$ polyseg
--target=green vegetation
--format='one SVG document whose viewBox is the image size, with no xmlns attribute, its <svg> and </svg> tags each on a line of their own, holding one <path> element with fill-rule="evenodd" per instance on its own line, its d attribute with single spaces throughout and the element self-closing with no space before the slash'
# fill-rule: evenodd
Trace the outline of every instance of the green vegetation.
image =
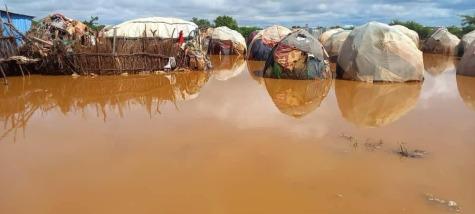
<svg viewBox="0 0 475 214">
<path fill-rule="evenodd" d="M 447 29 L 449 32 L 455 35 L 459 38 L 463 37 L 464 33 L 462 29 L 463 28 L 457 27 L 459 26 L 451 25 L 453 26 L 448 26 Z"/>
<path fill-rule="evenodd" d="M 425 39 L 430 36 L 430 35 L 433 31 L 433 29 L 432 27 L 428 27 L 414 21 L 403 21 L 396 19 L 389 23 L 389 25 L 401 25 L 406 27 L 417 32 L 420 38 L 421 39 Z"/>
<path fill-rule="evenodd" d="M 462 15 L 462 30 L 463 34 L 466 34 L 474 30 L 475 30 L 475 13 L 473 16 L 467 15 Z"/>
<path fill-rule="evenodd" d="M 191 21 L 198 25 L 199 29 L 205 29 L 211 27 L 218 27 L 225 26 L 233 30 L 237 31 L 243 35 L 243 37 L 247 38 L 252 32 L 256 30 L 260 30 L 261 28 L 250 26 L 239 26 L 237 22 L 233 17 L 224 15 L 223 16 L 219 16 L 214 20 L 214 24 L 213 24 L 209 21 L 210 20 L 193 17 Z"/>
<path fill-rule="evenodd" d="M 206 19 L 201 19 L 194 17 L 193 17 L 191 21 L 195 23 L 200 29 L 205 29 L 211 27 L 212 27 L 212 25 L 210 21 Z"/>
<path fill-rule="evenodd" d="M 95 31 L 99 31 L 103 29 L 106 26 L 104 25 L 98 24 L 99 17 L 97 16 L 93 17 L 92 15 L 89 21 L 85 20 L 82 22 L 90 28 Z"/>
<path fill-rule="evenodd" d="M 216 28 L 217 27 L 225 26 L 233 30 L 238 30 L 238 25 L 237 21 L 233 18 L 229 16 L 223 15 L 224 16 L 219 16 L 214 20 L 214 24 Z"/>
</svg>

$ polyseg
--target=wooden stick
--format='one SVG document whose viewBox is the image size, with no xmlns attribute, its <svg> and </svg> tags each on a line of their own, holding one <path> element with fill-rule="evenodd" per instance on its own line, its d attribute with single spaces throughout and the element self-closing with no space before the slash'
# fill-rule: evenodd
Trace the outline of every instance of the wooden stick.
<svg viewBox="0 0 475 214">
<path fill-rule="evenodd" d="M 0 65 L 0 70 L 2 74 L 4 81 L 4 85 L 8 85 L 8 83 L 5 72 L 4 71 L 2 65 Z"/>
</svg>

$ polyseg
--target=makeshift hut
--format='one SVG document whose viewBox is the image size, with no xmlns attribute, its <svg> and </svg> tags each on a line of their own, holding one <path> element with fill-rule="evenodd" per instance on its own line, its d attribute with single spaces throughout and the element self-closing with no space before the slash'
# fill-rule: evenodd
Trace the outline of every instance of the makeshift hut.
<svg viewBox="0 0 475 214">
<path fill-rule="evenodd" d="M 339 52 L 343 44 L 344 43 L 351 32 L 350 30 L 345 30 L 333 34 L 323 44 L 329 56 L 332 61 L 336 61 L 339 54 Z"/>
<path fill-rule="evenodd" d="M 458 54 L 460 39 L 456 36 L 451 33 L 445 28 L 439 28 L 433 32 L 425 41 L 422 48 L 425 53 L 430 53 L 450 55 L 456 55 Z"/>
<path fill-rule="evenodd" d="M 330 70 L 329 64 L 326 58 L 324 49 L 320 42 L 312 36 L 306 31 L 306 30 L 297 30 L 290 34 L 275 46 L 270 56 L 267 61 L 263 71 L 264 77 L 290 79 L 328 79 L 332 78 L 332 74 Z"/>
<path fill-rule="evenodd" d="M 417 47 L 412 40 L 400 31 L 385 24 L 376 22 L 371 22 L 355 28 L 348 37 L 342 47 L 338 58 L 337 77 L 343 79 L 371 82 L 375 81 L 394 82 L 419 81 L 423 80 L 424 73 L 423 54 Z"/>
<path fill-rule="evenodd" d="M 295 118 L 301 118 L 316 110 L 320 105 L 322 101 L 326 98 L 331 87 L 332 81 L 331 79 L 317 80 L 298 80 L 265 78 L 264 80 L 267 91 L 275 105 L 282 113 Z"/>
<path fill-rule="evenodd" d="M 163 39 L 178 38 L 181 31 L 185 37 L 193 37 L 197 33 L 198 27 L 195 23 L 176 18 L 164 17 L 149 17 L 147 18 L 141 18 L 127 21 L 112 27 L 112 29 L 116 29 L 115 37 L 132 38 L 158 38 Z M 110 30 L 105 33 L 105 37 L 114 38 L 114 30 Z"/>
<path fill-rule="evenodd" d="M 248 48 L 255 37 L 261 30 L 256 30 L 252 32 L 251 32 L 247 38 L 246 39 L 246 44 Z"/>
<path fill-rule="evenodd" d="M 457 75 L 456 78 L 459 94 L 466 106 L 471 110 L 475 112 L 475 77 L 471 77 L 467 76 Z"/>
<path fill-rule="evenodd" d="M 272 51 L 273 47 L 291 32 L 288 28 L 281 26 L 275 25 L 264 29 L 260 31 L 254 38 L 249 45 L 246 59 L 253 60 L 264 61 L 268 59 Z"/>
<path fill-rule="evenodd" d="M 398 120 L 412 110 L 416 106 L 421 90 L 422 84 L 417 82 L 407 83 L 396 83 L 392 84 L 384 83 L 370 83 L 353 81 L 339 80 L 335 80 L 335 92 L 339 108 L 343 117 L 348 121 L 358 126 L 365 127 L 380 127 L 388 125 Z"/>
<path fill-rule="evenodd" d="M 433 76 L 436 76 L 441 74 L 447 71 L 455 69 L 455 63 L 456 61 L 455 57 L 451 56 L 436 54 L 427 54 L 427 53 L 423 55 L 424 65 L 424 67 L 427 72 L 428 73 Z"/>
<path fill-rule="evenodd" d="M 462 75 L 475 77 L 475 41 L 473 41 L 464 54 L 458 65 L 457 70 L 457 74 Z"/>
<path fill-rule="evenodd" d="M 419 36 L 417 32 L 406 27 L 401 25 L 392 25 L 392 27 L 397 29 L 399 30 L 407 36 L 415 43 L 418 48 L 420 47 L 420 41 Z"/>
<path fill-rule="evenodd" d="M 472 42 L 475 41 L 475 30 L 473 31 L 472 31 L 462 37 L 459 47 L 459 54 L 461 57 L 464 53 L 466 49 L 467 51 L 469 47 Z"/>
<path fill-rule="evenodd" d="M 233 78 L 237 76 L 247 69 L 247 65 L 245 61 L 242 57 L 236 56 L 228 56 L 230 57 L 225 57 L 222 59 L 217 58 L 213 58 L 212 62 L 213 64 L 213 68 L 211 69 L 211 73 L 213 77 L 217 80 L 221 81 L 225 81 Z"/>
<path fill-rule="evenodd" d="M 214 55 L 239 55 L 244 56 L 247 50 L 246 41 L 244 37 L 238 32 L 227 27 L 223 26 L 224 27 L 219 27 L 214 29 L 210 39 L 208 53 Z"/>
<path fill-rule="evenodd" d="M 320 34 L 319 38 L 318 38 L 321 43 L 324 44 L 325 44 L 328 39 L 334 34 L 345 30 L 341 28 L 333 28 L 335 29 L 331 29 L 326 31 L 321 34 Z"/>
</svg>

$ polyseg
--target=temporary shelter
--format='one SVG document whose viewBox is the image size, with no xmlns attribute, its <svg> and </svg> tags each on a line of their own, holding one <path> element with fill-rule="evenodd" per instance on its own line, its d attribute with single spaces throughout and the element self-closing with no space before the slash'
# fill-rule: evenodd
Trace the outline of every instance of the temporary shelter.
<svg viewBox="0 0 475 214">
<path fill-rule="evenodd" d="M 370 83 L 353 81 L 339 80 L 335 80 L 335 92 L 339 108 L 343 117 L 348 121 L 358 126 L 367 127 L 381 127 L 396 121 L 409 112 L 416 106 L 421 90 L 422 84 L 414 82 L 410 83 L 396 83 L 392 84 L 384 83 Z"/>
<path fill-rule="evenodd" d="M 247 49 L 246 42 L 245 38 L 238 32 L 227 27 L 223 26 L 224 27 L 219 27 L 214 29 L 211 36 L 211 40 L 209 44 L 208 53 L 218 55 L 216 54 L 229 55 L 244 55 Z"/>
<path fill-rule="evenodd" d="M 264 82 L 267 90 L 275 105 L 282 113 L 297 118 L 301 118 L 317 109 L 321 103 L 327 96 L 332 84 L 332 80 L 328 79 L 322 80 L 298 80 L 265 78 Z"/>
<path fill-rule="evenodd" d="M 334 28 L 336 29 L 331 29 L 326 31 L 321 34 L 320 34 L 319 38 L 318 38 L 321 43 L 324 44 L 328 38 L 329 39 L 333 34 L 340 32 L 345 30 L 341 28 Z"/>
<path fill-rule="evenodd" d="M 406 27 L 401 25 L 393 25 L 392 27 L 397 29 L 399 30 L 407 36 L 415 43 L 418 48 L 420 47 L 420 41 L 419 36 L 417 32 Z"/>
<path fill-rule="evenodd" d="M 329 67 L 328 62 L 325 57 L 325 52 L 323 47 L 318 40 L 313 37 L 305 30 L 297 30 L 286 37 L 275 46 L 264 68 L 264 76 L 272 78 L 297 79 L 324 79 L 333 78 Z"/>
<path fill-rule="evenodd" d="M 393 82 L 422 81 L 424 72 L 423 55 L 411 39 L 400 31 L 385 24 L 376 22 L 371 22 L 354 29 L 347 38 L 340 51 L 338 59 L 337 74 L 338 78 L 370 82 L 376 81 Z"/>
<path fill-rule="evenodd" d="M 426 39 L 423 45 L 423 51 L 428 53 L 432 53 L 450 55 L 457 55 L 458 53 L 458 49 L 460 41 L 460 39 L 456 36 L 451 33 L 445 28 L 439 28 L 434 32 L 432 33 L 430 37 Z"/>
<path fill-rule="evenodd" d="M 457 70 L 457 74 L 469 76 L 474 76 L 475 78 L 475 41 L 473 42 L 472 42 L 468 49 L 465 52 L 463 56 L 458 65 Z"/>
<path fill-rule="evenodd" d="M 197 32 L 198 27 L 195 23 L 176 18 L 162 17 L 150 17 L 146 18 L 142 18 L 126 21 L 111 28 L 116 30 L 116 37 L 134 38 L 153 37 L 165 39 L 172 38 L 178 38 L 180 32 L 182 31 L 184 36 L 186 37 L 195 35 L 194 32 Z M 114 30 L 110 30 L 105 33 L 105 37 L 114 37 Z"/>
<path fill-rule="evenodd" d="M 461 42 L 459 46 L 460 49 L 459 52 L 461 56 L 465 51 L 466 49 L 467 51 L 469 47 L 472 42 L 475 41 L 475 30 L 473 31 L 472 31 L 462 37 Z"/>
<path fill-rule="evenodd" d="M 323 44 L 327 52 L 332 60 L 336 60 L 339 54 L 339 52 L 342 46 L 351 32 L 350 30 L 346 30 L 335 33 L 328 39 Z"/>
<path fill-rule="evenodd" d="M 268 59 L 273 47 L 291 32 L 288 28 L 282 26 L 274 25 L 258 32 L 251 42 L 248 49 L 247 55 L 247 59 L 264 61 Z"/>
</svg>

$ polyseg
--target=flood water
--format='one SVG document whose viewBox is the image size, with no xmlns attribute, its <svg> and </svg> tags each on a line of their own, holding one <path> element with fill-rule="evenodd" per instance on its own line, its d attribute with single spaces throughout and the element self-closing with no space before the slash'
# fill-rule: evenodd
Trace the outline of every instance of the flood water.
<svg viewBox="0 0 475 214">
<path fill-rule="evenodd" d="M 362 213 L 456 213 L 455 209 L 441 203 L 428 200 L 426 194 L 445 200 L 454 200 L 462 213 L 475 213 L 475 78 L 456 76 L 454 59 L 427 55 L 425 59 L 427 72 L 424 83 L 392 84 L 371 84 L 341 80 L 307 81 L 263 79 L 253 73 L 263 67 L 261 62 L 247 62 L 230 57 L 213 60 L 215 67 L 210 73 L 196 72 L 171 74 L 92 77 L 47 76 L 9 77 L 10 86 L 0 86 L 0 213 L 10 214 L 91 213 L 242 214 L 283 213 Z M 405 158 L 398 154 L 401 144 L 411 150 L 423 150 L 427 153 L 421 158 Z"/>
</svg>

